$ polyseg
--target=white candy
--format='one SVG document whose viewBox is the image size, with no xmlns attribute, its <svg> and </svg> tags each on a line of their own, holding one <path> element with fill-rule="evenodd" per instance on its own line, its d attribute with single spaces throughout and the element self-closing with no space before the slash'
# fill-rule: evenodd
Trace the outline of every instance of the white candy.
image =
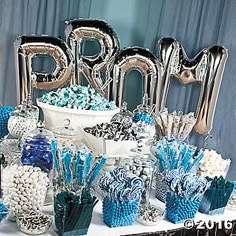
<svg viewBox="0 0 236 236">
<path fill-rule="evenodd" d="M 24 212 L 24 211 L 28 211 L 32 209 L 39 210 L 42 205 L 43 205 L 49 181 L 48 177 L 45 173 L 41 172 L 40 168 L 34 168 L 31 166 L 21 166 L 13 165 L 4 169 L 3 170 L 2 178 L 3 198 L 3 202 L 9 202 L 10 204 L 11 215 L 15 216 Z"/>
<path fill-rule="evenodd" d="M 212 178 L 213 178 L 216 176 L 218 177 L 222 175 L 224 178 L 226 174 L 231 161 L 229 160 L 231 159 L 223 159 L 220 154 L 213 150 L 207 150 L 207 148 L 204 152 L 204 156 L 199 165 L 198 174 L 201 176 L 208 176 Z"/>
</svg>

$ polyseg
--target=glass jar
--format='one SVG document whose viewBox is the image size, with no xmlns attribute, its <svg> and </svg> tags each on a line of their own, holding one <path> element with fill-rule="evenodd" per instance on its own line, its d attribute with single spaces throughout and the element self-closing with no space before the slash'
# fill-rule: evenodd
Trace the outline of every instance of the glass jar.
<svg viewBox="0 0 236 236">
<path fill-rule="evenodd" d="M 123 159 L 125 158 L 120 159 L 119 167 L 120 166 L 121 166 L 128 170 L 131 173 L 143 179 L 145 184 L 145 189 L 142 196 L 141 204 L 149 203 L 149 200 L 152 183 L 153 175 L 155 167 L 154 166 L 154 162 L 152 158 L 151 158 L 149 154 L 140 153 L 138 149 L 137 149 L 135 153 L 131 156 L 128 158 Z"/>
<path fill-rule="evenodd" d="M 138 137 L 142 138 L 146 138 L 153 139 L 157 132 L 156 127 L 156 123 L 155 118 L 153 115 L 153 110 L 151 106 L 149 105 L 148 104 L 148 95 L 146 94 L 144 94 L 142 104 L 138 105 L 136 109 L 133 112 L 133 118 L 134 126 L 135 126 Z"/>
<path fill-rule="evenodd" d="M 8 128 L 10 135 L 11 135 L 15 138 L 17 138 L 21 139 L 23 135 L 33 130 L 37 127 L 38 118 L 39 114 L 39 110 L 38 109 L 28 110 L 26 105 L 19 105 L 16 110 L 12 112 L 10 117 L 8 121 Z"/>
<path fill-rule="evenodd" d="M 58 127 L 52 131 L 55 137 L 55 139 L 60 148 L 64 147 L 65 146 L 69 146 L 74 145 L 78 147 L 82 142 L 80 137 L 79 136 L 79 130 L 76 129 L 70 126 L 70 121 L 69 119 L 65 119 L 64 122 L 64 126 L 62 127 Z"/>
<path fill-rule="evenodd" d="M 15 222 L 15 217 L 28 212 L 32 210 L 37 211 L 41 210 L 42 205 L 43 206 L 45 199 L 49 182 L 49 178 L 48 178 L 47 174 L 40 170 L 40 168 L 31 166 L 24 166 L 20 163 L 9 165 L 6 168 L 2 169 L 2 189 L 3 193 L 2 195 L 3 203 L 9 208 L 10 212 L 8 219 Z"/>
<path fill-rule="evenodd" d="M 24 136 L 22 142 L 22 152 L 21 161 L 23 165 L 30 165 L 34 167 L 38 167 L 43 171 L 49 174 L 53 167 L 53 158 L 51 150 L 51 142 L 54 138 L 53 133 L 49 131 L 44 128 L 44 124 L 43 122 L 39 122 L 36 129 L 35 129 Z"/>
</svg>

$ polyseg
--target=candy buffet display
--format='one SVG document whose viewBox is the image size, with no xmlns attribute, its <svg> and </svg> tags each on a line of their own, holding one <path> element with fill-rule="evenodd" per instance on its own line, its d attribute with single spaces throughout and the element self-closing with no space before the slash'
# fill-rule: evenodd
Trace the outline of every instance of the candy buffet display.
<svg viewBox="0 0 236 236">
<path fill-rule="evenodd" d="M 43 171 L 49 174 L 53 167 L 53 158 L 51 150 L 51 141 L 54 137 L 53 138 L 53 133 L 49 131 L 44 128 L 44 124 L 43 122 L 39 122 L 36 129 L 35 129 L 27 134 L 23 137 L 22 144 L 21 161 L 23 165 L 30 165 L 34 167 L 38 167 Z"/>
<path fill-rule="evenodd" d="M 158 118 L 157 116 L 157 122 L 159 126 L 161 133 L 162 137 L 167 137 L 168 139 L 173 138 L 175 138 L 179 140 L 185 140 L 188 136 L 192 130 L 196 122 L 196 118 L 194 117 L 194 113 L 183 114 L 182 110 L 177 113 L 175 110 L 173 113 L 168 113 L 168 109 L 166 108 L 161 112 L 160 113 Z"/>
<path fill-rule="evenodd" d="M 34 211 L 29 211 L 28 213 L 24 213 L 17 217 L 16 220 L 18 226 L 21 231 L 29 235 L 37 235 L 42 234 L 48 231 L 48 230 L 52 224 L 52 218 L 48 215 L 44 214 L 40 212 Z"/>
<path fill-rule="evenodd" d="M 14 107 L 8 106 L 0 106 L 0 139 L 4 138 L 7 135 L 9 131 L 8 130 L 8 121 L 10 117 L 10 114 L 14 111 Z"/>
<path fill-rule="evenodd" d="M 15 107 L 0 107 L 0 138 L 13 136 L 17 141 L 18 155 L 6 153 L 12 158 L 2 174 L 3 201 L 0 205 L 0 222 L 5 218 L 16 221 L 21 231 L 27 234 L 41 234 L 47 231 L 52 223 L 52 218 L 41 212 L 48 190 L 53 189 L 55 226 L 59 236 L 82 235 L 87 234 L 92 218 L 94 208 L 98 201 L 98 186 L 102 192 L 103 206 L 101 218 L 108 227 L 131 226 L 135 220 L 145 225 L 156 225 L 166 214 L 166 219 L 176 224 L 195 217 L 200 205 L 200 211 L 209 214 L 222 214 L 228 201 L 228 208 L 233 209 L 236 201 L 233 182 L 224 180 L 230 165 L 230 159 L 225 160 L 213 150 L 203 150 L 185 142 L 193 128 L 200 135 L 210 135 L 220 85 L 228 52 L 223 46 L 205 48 L 195 59 L 190 61 L 185 54 L 183 46 L 173 38 L 162 38 L 159 42 L 159 58 L 146 49 L 138 47 L 132 47 L 120 50 L 118 37 L 110 26 L 105 21 L 90 19 L 78 19 L 66 22 L 66 36 L 68 44 L 59 39 L 48 36 L 22 36 L 16 39 L 15 50 L 18 83 L 17 102 L 22 104 Z M 165 108 L 170 81 L 172 77 L 180 80 L 184 85 L 197 81 L 202 84 L 198 99 L 196 111 L 186 114 L 181 111 L 171 113 Z M 144 94 L 142 102 L 132 112 L 127 110 L 127 103 L 123 102 L 126 84 L 124 80 L 126 73 L 133 69 L 138 70 L 144 78 L 143 88 Z M 32 59 L 41 55 L 52 57 L 56 65 L 53 71 L 48 73 L 34 71 L 32 67 Z M 80 49 L 83 39 L 96 39 L 100 45 L 100 52 L 93 57 L 81 55 Z M 32 102 L 33 88 L 51 90 L 37 100 L 37 105 L 43 110 L 46 130 L 42 122 L 37 125 L 39 110 Z M 165 211 L 150 203 L 150 194 L 154 173 L 156 178 L 156 197 L 166 203 Z M 81 72 L 90 85 L 81 86 Z M 3 147 L 11 147 L 5 143 L 12 142 L 4 138 Z"/>
<path fill-rule="evenodd" d="M 206 149 L 203 154 L 203 159 L 200 161 L 198 170 L 198 174 L 201 176 L 207 176 L 211 178 L 214 178 L 215 176 L 219 177 L 221 176 L 226 177 L 228 171 L 230 166 L 231 160 L 229 159 L 223 159 L 221 155 L 219 154 L 214 150 L 210 150 Z"/>
<path fill-rule="evenodd" d="M 234 189 L 234 183 L 230 181 L 225 180 L 221 175 L 220 177 L 216 177 L 213 179 L 206 177 L 210 184 L 209 188 L 204 195 L 200 206 L 199 211 L 203 213 L 212 215 L 219 214 L 223 214 L 226 206 L 232 193 Z"/>
<path fill-rule="evenodd" d="M 164 180 L 168 186 L 168 190 L 166 198 L 166 218 L 170 221 L 174 223 L 180 223 L 187 219 L 193 218 L 197 212 L 201 202 L 201 199 L 206 190 L 208 189 L 209 185 L 208 181 L 203 177 L 198 176 L 193 174 L 184 172 L 183 168 L 179 168 L 181 169 L 176 169 L 169 171 Z"/>
<path fill-rule="evenodd" d="M 143 190 L 144 190 L 144 183 L 142 179 L 138 177 L 134 176 L 130 176 L 126 170 L 120 167 L 118 167 L 111 172 L 106 172 L 99 180 L 99 185 L 103 192 L 104 190 L 105 197 L 103 200 L 103 219 L 104 223 L 111 227 L 115 227 L 132 225 L 136 217 Z"/>
<path fill-rule="evenodd" d="M 25 166 L 21 166 L 14 164 L 15 165 L 8 166 L 3 170 L 2 177 L 3 201 L 9 208 L 10 212 L 10 217 L 13 219 L 18 216 L 31 210 L 39 210 L 43 206 L 49 182 L 49 180 L 46 173 L 42 172 L 39 167 Z"/>
<path fill-rule="evenodd" d="M 156 197 L 165 203 L 165 199 L 167 190 L 167 186 L 165 186 L 165 182 L 162 181 L 168 171 L 182 167 L 185 172 L 190 172 L 195 170 L 198 166 L 203 157 L 203 150 L 199 150 L 197 153 L 197 147 L 190 145 L 183 141 L 179 141 L 174 139 L 168 139 L 164 138 L 158 141 L 154 152 L 158 162 L 157 161 L 158 168 L 156 182 L 157 186 L 156 187 Z"/>
<path fill-rule="evenodd" d="M 98 111 L 104 111 L 117 109 L 117 108 L 114 103 L 115 102 L 110 102 L 99 94 L 95 92 L 96 91 L 92 88 L 84 86 L 73 84 L 71 87 L 63 88 L 48 93 L 44 95 L 43 96 L 41 102 L 46 103 L 54 106 L 70 108 L 71 109 L 89 110 Z"/>
<path fill-rule="evenodd" d="M 90 150 L 85 145 L 78 148 L 75 145 L 60 147 L 54 139 L 51 144 L 54 163 L 54 200 L 55 224 L 59 235 L 69 234 L 70 235 L 83 235 L 87 233 L 89 226 L 91 222 L 93 209 L 98 201 L 93 192 L 93 185 L 101 170 L 105 163 L 106 159 L 105 157 L 101 157 L 93 163 L 93 156 Z"/>
</svg>

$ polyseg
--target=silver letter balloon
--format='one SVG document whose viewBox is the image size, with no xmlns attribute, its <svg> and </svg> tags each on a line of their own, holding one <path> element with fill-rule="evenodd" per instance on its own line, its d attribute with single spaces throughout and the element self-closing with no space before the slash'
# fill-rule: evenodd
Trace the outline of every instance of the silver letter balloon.
<svg viewBox="0 0 236 236">
<path fill-rule="evenodd" d="M 212 46 L 202 50 L 194 59 L 190 60 L 187 56 L 183 47 L 179 42 L 172 38 L 163 38 L 158 42 L 159 50 L 159 58 L 164 68 L 163 74 L 161 80 L 161 93 L 159 93 L 160 101 L 160 111 L 165 108 L 169 87 L 171 77 L 177 79 L 184 85 L 186 85 L 195 82 L 201 83 L 201 88 L 197 108 L 195 112 L 195 116 L 197 119 L 194 129 L 198 134 L 203 135 L 209 134 L 212 128 L 213 121 L 217 99 L 220 87 L 225 65 L 228 55 L 227 49 L 221 46 Z"/>
<path fill-rule="evenodd" d="M 16 72 L 17 84 L 18 90 L 17 99 L 18 105 L 25 99 L 28 94 L 32 93 L 32 88 L 42 89 L 46 90 L 61 87 L 65 84 L 70 80 L 73 67 L 73 59 L 72 54 L 69 48 L 66 43 L 61 40 L 57 38 L 46 36 L 21 36 L 16 39 L 14 46 L 15 46 Z M 56 65 L 52 73 L 45 73 L 33 72 L 32 65 L 32 59 L 40 55 L 45 55 L 49 56 L 54 60 Z"/>
<path fill-rule="evenodd" d="M 116 56 L 113 67 L 111 73 L 113 80 L 112 86 L 110 86 L 110 98 L 115 101 L 117 106 L 121 107 L 123 101 L 124 81 L 126 73 L 134 69 L 138 71 L 142 74 L 144 78 L 143 83 L 143 92 L 147 94 L 149 99 L 149 105 L 159 104 L 158 96 L 154 99 L 154 94 L 156 85 L 157 83 L 157 94 L 159 94 L 160 87 L 158 81 L 161 76 L 162 71 L 162 67 L 160 63 L 156 57 L 152 53 L 146 49 L 138 47 L 131 47 L 120 51 Z"/>
<path fill-rule="evenodd" d="M 67 42 L 71 49 L 74 57 L 75 63 L 74 80 L 73 78 L 72 83 L 80 84 L 80 77 L 79 72 L 83 73 L 91 86 L 98 92 L 104 95 L 103 86 L 104 84 L 101 78 L 101 71 L 109 71 L 111 63 L 114 59 L 115 54 L 119 51 L 119 41 L 117 35 L 111 26 L 106 23 L 105 21 L 93 19 L 77 19 L 70 21 L 66 22 L 66 30 L 65 30 Z M 98 54 L 94 56 L 87 56 L 82 54 L 82 42 L 87 39 L 90 40 L 96 40 L 100 45 L 100 50 Z"/>
</svg>

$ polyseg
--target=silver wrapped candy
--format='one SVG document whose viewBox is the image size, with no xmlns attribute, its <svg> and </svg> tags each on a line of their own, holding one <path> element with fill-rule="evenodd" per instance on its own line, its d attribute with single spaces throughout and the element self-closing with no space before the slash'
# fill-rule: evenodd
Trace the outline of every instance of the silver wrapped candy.
<svg viewBox="0 0 236 236">
<path fill-rule="evenodd" d="M 175 110 L 173 113 L 168 113 L 168 109 L 166 108 L 161 112 L 160 112 L 159 116 L 157 119 L 157 123 L 161 132 L 161 135 L 168 138 L 168 139 L 173 138 L 180 140 L 185 140 L 188 136 L 192 130 L 196 122 L 196 118 L 194 117 L 194 113 L 183 114 L 182 110 L 177 113 Z"/>
</svg>

